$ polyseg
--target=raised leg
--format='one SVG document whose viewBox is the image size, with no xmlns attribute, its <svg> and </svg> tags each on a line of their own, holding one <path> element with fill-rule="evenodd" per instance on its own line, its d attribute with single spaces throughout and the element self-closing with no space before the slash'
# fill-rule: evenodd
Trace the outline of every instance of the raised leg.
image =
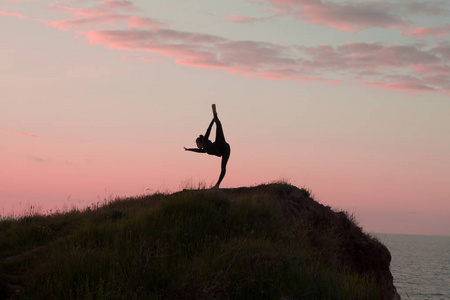
<svg viewBox="0 0 450 300">
<path fill-rule="evenodd" d="M 217 115 L 216 105 L 214 104 L 212 104 L 212 109 L 214 116 L 214 120 L 216 124 L 216 137 L 215 142 L 219 144 L 223 144 L 226 142 L 225 139 L 222 126 L 220 121 Z"/>
</svg>

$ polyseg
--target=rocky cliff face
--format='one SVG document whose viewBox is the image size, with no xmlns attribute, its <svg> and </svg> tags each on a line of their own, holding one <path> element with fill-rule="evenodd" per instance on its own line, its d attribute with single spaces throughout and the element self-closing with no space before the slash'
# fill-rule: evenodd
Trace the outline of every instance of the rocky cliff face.
<svg viewBox="0 0 450 300">
<path fill-rule="evenodd" d="M 310 243 L 320 252 L 321 248 L 325 246 L 321 240 L 317 238 L 320 232 L 328 232 L 333 235 L 339 240 L 340 246 L 337 251 L 335 258 L 328 258 L 331 264 L 337 264 L 346 266 L 351 270 L 363 275 L 373 275 L 382 293 L 382 299 L 390 300 L 394 299 L 399 300 L 400 296 L 397 292 L 393 282 L 393 277 L 390 271 L 391 254 L 385 245 L 384 245 L 375 238 L 364 232 L 355 222 L 352 216 L 345 212 L 338 212 L 313 200 L 307 191 L 290 185 L 286 185 L 282 188 L 278 187 L 274 190 L 277 194 L 276 199 L 282 205 L 285 216 L 289 222 L 297 223 L 308 232 Z M 256 188 L 247 188 L 224 190 L 228 193 L 243 193 L 247 192 L 255 193 L 255 189 L 270 189 L 271 185 L 255 187 Z"/>
</svg>

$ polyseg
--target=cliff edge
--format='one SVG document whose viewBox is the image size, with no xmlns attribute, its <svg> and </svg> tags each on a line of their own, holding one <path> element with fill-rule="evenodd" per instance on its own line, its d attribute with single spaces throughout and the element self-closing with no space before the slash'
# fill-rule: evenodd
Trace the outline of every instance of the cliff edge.
<svg viewBox="0 0 450 300">
<path fill-rule="evenodd" d="M 320 236 L 325 232 L 332 233 L 340 245 L 330 259 L 336 259 L 340 262 L 335 265 L 341 264 L 356 272 L 362 276 L 373 275 L 380 290 L 382 299 L 390 299 L 400 300 L 401 298 L 397 292 L 393 282 L 393 277 L 390 270 L 391 255 L 387 247 L 374 237 L 366 233 L 356 224 L 356 220 L 346 212 L 335 212 L 329 206 L 325 206 L 317 202 L 310 197 L 309 191 L 289 185 L 278 185 L 274 185 L 262 186 L 254 188 L 247 188 L 224 190 L 222 191 L 231 195 L 238 195 L 244 193 L 257 193 L 258 190 L 263 193 L 268 189 L 273 189 L 276 195 L 275 199 L 282 207 L 285 218 L 291 224 L 295 224 L 308 233 L 307 239 L 312 247 L 319 253 L 326 245 L 323 244 L 328 240 L 321 240 Z"/>
</svg>

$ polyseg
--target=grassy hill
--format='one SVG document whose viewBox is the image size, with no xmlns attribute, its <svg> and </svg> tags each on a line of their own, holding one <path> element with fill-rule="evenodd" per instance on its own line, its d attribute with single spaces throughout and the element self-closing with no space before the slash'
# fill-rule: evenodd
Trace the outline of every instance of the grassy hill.
<svg viewBox="0 0 450 300">
<path fill-rule="evenodd" d="M 14 220 L 0 220 L 0 298 L 23 299 L 392 299 L 396 294 L 389 269 L 390 255 L 387 248 L 361 230 L 345 212 L 337 212 L 314 201 L 308 191 L 286 184 L 278 183 L 246 188 L 184 191 L 168 195 L 160 194 L 115 200 L 103 206 L 45 216 L 33 215 Z"/>
</svg>

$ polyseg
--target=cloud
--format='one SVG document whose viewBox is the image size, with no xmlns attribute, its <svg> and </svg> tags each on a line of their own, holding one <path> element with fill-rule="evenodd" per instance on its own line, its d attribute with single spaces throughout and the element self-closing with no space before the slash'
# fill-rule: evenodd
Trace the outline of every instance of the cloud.
<svg viewBox="0 0 450 300">
<path fill-rule="evenodd" d="M 240 23 L 254 23 L 257 19 L 254 17 L 245 16 L 241 15 L 233 14 L 234 15 L 229 15 L 227 19 L 228 21 Z"/>
<path fill-rule="evenodd" d="M 257 17 L 247 16 L 236 14 L 229 15 L 226 19 L 229 22 L 239 23 L 246 24 L 252 24 L 254 23 L 267 21 L 272 19 L 278 16 L 278 13 L 275 13 L 270 16 L 262 17 Z"/>
<path fill-rule="evenodd" d="M 39 19 L 32 18 L 17 12 L 0 10 L 0 15 L 12 17 L 20 19 L 28 19 L 42 23 L 48 26 L 56 28 L 63 31 L 82 26 L 105 25 L 114 26 L 119 22 L 123 22 L 127 24 L 128 28 L 149 28 L 156 29 L 165 26 L 165 24 L 151 18 L 141 17 L 121 13 L 115 11 L 120 9 L 128 11 L 138 11 L 138 9 L 129 1 L 107 0 L 99 5 L 91 8 L 76 8 L 57 3 L 49 6 L 48 9 L 52 11 L 58 11 L 75 16 L 74 19 L 59 20 Z"/>
<path fill-rule="evenodd" d="M 403 32 L 404 35 L 412 37 L 416 37 L 421 38 L 430 37 L 434 38 L 439 39 L 447 37 L 450 37 L 450 24 L 446 24 L 442 25 L 433 27 L 418 27 L 405 29 Z"/>
<path fill-rule="evenodd" d="M 73 15 L 76 19 L 53 21 L 55 20 L 42 20 L 47 25 L 62 30 L 67 30 L 74 27 L 96 25 L 115 25 L 119 22 L 125 22 L 129 28 L 142 28 L 149 27 L 155 29 L 165 25 L 158 21 L 148 18 L 135 16 L 115 11 L 120 10 L 124 10 L 128 12 L 140 11 L 129 1 L 108 0 L 101 3 L 100 5 L 89 8 L 76 8 L 57 3 L 48 7 L 49 10 L 58 11 Z"/>
<path fill-rule="evenodd" d="M 215 70 L 220 69 L 225 70 L 232 74 L 238 74 L 249 77 L 257 77 L 280 80 L 318 81 L 328 81 L 318 76 L 313 77 L 303 71 L 300 63 L 301 59 L 291 53 L 294 49 L 270 43 L 249 41 L 233 41 L 217 36 L 179 31 L 168 29 L 158 30 L 125 30 L 91 31 L 85 33 L 86 39 L 92 44 L 104 45 L 112 49 L 135 51 L 144 51 L 172 58 L 177 64 Z"/>
<path fill-rule="evenodd" d="M 137 11 L 140 9 L 137 9 L 131 1 L 125 0 L 107 0 L 103 2 L 102 1 L 101 5 L 106 8 L 109 9 L 117 9 L 131 11 Z"/>
<path fill-rule="evenodd" d="M 412 91 L 450 93 L 450 48 L 446 45 L 437 46 L 430 49 L 424 49 L 419 45 L 409 45 L 405 46 L 395 45 L 391 45 L 385 46 L 378 43 L 349 43 L 333 48 L 329 46 L 322 46 L 306 49 L 312 58 L 309 65 L 322 71 L 331 70 L 335 72 L 344 72 L 352 71 L 358 78 L 371 77 L 375 77 L 375 81 L 363 81 L 362 83 L 369 86 L 400 91 Z"/>
<path fill-rule="evenodd" d="M 98 14 L 102 14 L 114 12 L 118 10 L 123 11 L 131 12 L 140 11 L 131 1 L 121 0 L 123 1 L 117 0 L 107 0 L 100 3 L 99 5 L 88 8 L 81 8 L 83 9 L 73 7 L 56 2 L 56 3 L 49 6 L 48 9 L 58 11 L 60 11 L 76 15 L 89 16 L 94 16 Z"/>
<path fill-rule="evenodd" d="M 438 44 L 440 45 L 435 46 L 431 49 L 431 53 L 441 56 L 445 61 L 446 62 L 445 67 L 447 67 L 450 65 L 448 64 L 450 61 L 450 42 L 445 42 L 443 43 Z M 445 64 L 441 65 L 444 66 L 444 65 Z"/>
<path fill-rule="evenodd" d="M 52 162 L 52 160 L 50 159 L 45 159 L 40 157 L 34 156 L 29 155 L 28 158 L 33 161 L 44 164 L 48 164 Z"/>
<path fill-rule="evenodd" d="M 409 21 L 399 15 L 394 13 L 394 5 L 386 2 L 369 1 L 357 2 L 336 2 L 316 0 L 268 0 L 268 2 L 280 9 L 283 14 L 291 15 L 303 21 L 313 24 L 318 24 L 344 31 L 359 31 L 370 28 L 402 28 L 408 25 Z"/>
<path fill-rule="evenodd" d="M 351 31 L 356 32 L 372 28 L 380 28 L 401 29 L 407 32 L 413 23 L 414 17 L 421 16 L 446 16 L 449 12 L 447 1 L 428 1 L 430 2 L 405 0 L 385 1 L 374 0 L 370 1 L 334 1 L 312 0 L 263 0 L 259 2 L 268 4 L 273 7 L 271 11 L 276 11 L 280 15 L 290 15 L 303 22 L 321 25 L 343 31 Z M 414 32 L 413 30 L 410 35 L 413 36 Z"/>
<path fill-rule="evenodd" d="M 402 91 L 415 92 L 435 92 L 438 90 L 431 86 L 422 80 L 409 76 L 399 77 L 392 77 L 392 81 L 383 80 L 371 82 L 361 82 L 368 86 L 390 90 Z"/>
<path fill-rule="evenodd" d="M 157 28 L 163 25 L 160 23 L 151 19 L 138 17 L 130 16 L 119 14 L 99 14 L 94 16 L 78 18 L 71 20 L 62 20 L 58 21 L 46 20 L 42 22 L 49 26 L 54 27 L 60 30 L 67 30 L 72 28 L 81 26 L 100 25 L 108 25 L 112 26 L 119 22 L 123 21 L 127 24 L 129 28 L 142 28 L 146 27 Z"/>
<path fill-rule="evenodd" d="M 14 12 L 10 11 L 0 10 L 0 15 L 12 17 L 20 19 L 28 19 L 30 18 L 18 12 Z"/>
<path fill-rule="evenodd" d="M 21 132 L 10 132 L 11 135 L 20 136 L 18 137 L 33 138 L 39 138 L 39 136 L 34 134 L 30 134 Z"/>
<path fill-rule="evenodd" d="M 438 54 L 436 49 L 426 50 L 414 45 L 405 46 L 395 45 L 383 45 L 379 43 L 348 43 L 335 47 L 328 45 L 320 45 L 316 47 L 311 47 L 305 48 L 305 53 L 309 54 L 309 60 L 304 63 L 305 66 L 321 72 L 330 71 L 338 73 L 353 72 L 362 76 L 373 74 L 374 75 L 380 74 L 385 76 L 405 70 L 409 72 L 420 74 L 436 72 L 441 64 L 447 61 L 441 54 Z M 422 73 L 417 72 L 421 66 Z"/>
<path fill-rule="evenodd" d="M 449 12 L 448 5 L 448 1 L 441 1 L 437 0 L 429 1 L 422 1 L 400 0 L 396 0 L 396 6 L 399 7 L 402 13 L 412 15 L 438 16 L 447 14 Z"/>
<path fill-rule="evenodd" d="M 348 43 L 334 47 L 330 45 L 320 45 L 315 47 L 285 46 L 265 42 L 247 41 L 234 41 L 217 36 L 166 29 L 158 30 L 109 30 L 84 32 L 85 38 L 92 44 L 103 45 L 113 49 L 132 51 L 142 51 L 165 56 L 171 58 L 178 64 L 194 67 L 217 70 L 222 69 L 232 74 L 276 80 L 319 81 L 337 83 L 341 81 L 343 77 L 366 78 L 379 77 L 374 80 L 363 80 L 364 84 L 377 87 L 398 90 L 425 91 L 435 91 L 446 92 L 450 91 L 444 75 L 448 75 L 450 56 L 450 47 L 445 44 L 427 49 L 422 45 L 383 45 L 379 43 Z"/>
</svg>

